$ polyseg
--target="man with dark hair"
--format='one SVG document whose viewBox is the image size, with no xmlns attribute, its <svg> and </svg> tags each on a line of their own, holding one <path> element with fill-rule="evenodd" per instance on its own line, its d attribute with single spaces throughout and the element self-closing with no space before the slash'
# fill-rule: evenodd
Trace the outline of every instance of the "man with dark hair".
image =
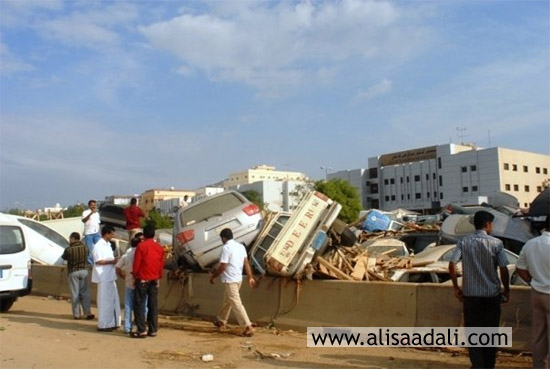
<svg viewBox="0 0 550 369">
<path fill-rule="evenodd" d="M 550 368 L 550 268 L 550 215 L 546 215 L 545 229 L 541 236 L 529 240 L 523 247 L 519 256 L 516 266 L 519 276 L 530 284 L 531 288 L 531 298 L 533 310 L 533 314 L 532 329 L 533 333 L 532 342 L 532 348 L 533 368 Z"/>
<path fill-rule="evenodd" d="M 210 283 L 214 284 L 217 277 L 221 274 L 221 279 L 225 286 L 223 301 L 222 306 L 216 319 L 214 324 L 221 329 L 225 327 L 232 308 L 235 313 L 238 322 L 241 327 L 245 327 L 242 335 L 250 337 L 254 334 L 254 329 L 245 309 L 242 303 L 239 291 L 242 283 L 243 266 L 247 272 L 249 286 L 253 289 L 256 285 L 256 281 L 253 276 L 244 245 L 233 240 L 233 235 L 231 229 L 225 228 L 220 232 L 220 236 L 223 243 L 219 266 L 214 271 L 210 279 Z"/>
<path fill-rule="evenodd" d="M 458 241 L 449 264 L 449 271 L 453 284 L 456 298 L 463 303 L 465 327 L 499 327 L 501 309 L 500 302 L 508 302 L 509 296 L 509 275 L 507 267 L 508 262 L 502 241 L 489 235 L 492 230 L 494 216 L 486 211 L 477 211 L 474 216 L 475 233 L 466 236 Z M 497 347 L 468 347 L 472 368 L 494 368 L 495 364 Z M 463 279 L 462 288 L 458 287 L 456 265 L 462 258 Z M 500 277 L 504 286 L 503 292 L 501 292 L 501 284 L 497 272 L 497 265 L 500 271 Z"/>
<path fill-rule="evenodd" d="M 68 281 L 71 297 L 73 319 L 80 319 L 81 307 L 87 320 L 94 319 L 95 316 L 91 313 L 90 298 L 90 293 L 88 277 L 88 248 L 80 240 L 80 234 L 76 232 L 72 232 L 69 238 L 70 243 L 69 247 L 65 249 L 62 258 L 67 261 Z"/>
<path fill-rule="evenodd" d="M 116 274 L 115 265 L 118 260 L 114 255 L 110 242 L 114 235 L 114 228 L 110 225 L 105 225 L 101 230 L 102 238 L 94 245 L 93 256 L 94 263 L 92 275 L 92 282 L 97 283 L 98 331 L 105 331 L 109 332 L 120 327 L 120 306 L 118 293 L 116 283 Z"/>
<path fill-rule="evenodd" d="M 143 338 L 147 335 L 154 338 L 157 334 L 158 328 L 158 302 L 157 298 L 158 294 L 159 281 L 162 277 L 164 264 L 164 249 L 154 240 L 155 232 L 155 226 L 149 225 L 145 227 L 143 232 L 145 240 L 140 243 L 134 255 L 133 269 L 133 273 L 136 280 L 134 314 L 137 327 L 137 331 L 131 334 L 131 338 Z M 147 306 L 147 317 L 148 329 L 146 334 L 145 319 L 146 304 Z"/>
<path fill-rule="evenodd" d="M 116 265 L 116 269 L 117 275 L 125 280 L 125 292 L 124 315 L 124 332 L 129 334 L 132 330 L 132 314 L 134 309 L 135 293 L 135 279 L 132 273 L 135 253 L 137 245 L 144 240 L 143 233 L 139 231 L 130 242 L 130 246 L 124 255 L 119 260 Z"/>
<path fill-rule="evenodd" d="M 97 202 L 94 200 L 89 200 L 88 205 L 89 209 L 85 210 L 82 214 L 81 220 L 84 224 L 84 232 L 83 230 L 84 240 L 89 250 L 88 263 L 93 266 L 93 248 L 95 244 L 99 241 L 100 237 L 100 216 L 97 209 Z"/>
<path fill-rule="evenodd" d="M 145 214 L 143 210 L 137 206 L 137 200 L 135 197 L 130 200 L 130 205 L 123 210 L 124 215 L 126 220 L 126 227 L 128 234 L 129 240 L 132 240 L 134 238 L 135 234 L 142 231 L 140 223 L 140 218 L 144 218 Z"/>
</svg>

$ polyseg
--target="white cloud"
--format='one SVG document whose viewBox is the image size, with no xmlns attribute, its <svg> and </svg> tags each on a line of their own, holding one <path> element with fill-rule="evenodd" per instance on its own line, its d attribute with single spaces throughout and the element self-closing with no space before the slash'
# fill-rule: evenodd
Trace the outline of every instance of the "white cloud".
<svg viewBox="0 0 550 369">
<path fill-rule="evenodd" d="M 375 1 L 346 0 L 337 2 L 332 1 L 320 3 L 305 1 L 299 3 L 283 2 L 273 5 L 263 2 L 230 2 L 233 6 L 215 3 L 209 14 L 195 14 L 190 11 L 168 20 L 141 27 L 141 31 L 154 47 L 165 50 L 181 59 L 187 67 L 203 71 L 210 79 L 245 83 L 258 89 L 266 95 L 276 94 L 289 87 L 297 87 L 327 78 L 328 74 L 317 71 L 335 70 L 340 64 L 355 59 L 366 59 L 378 57 L 402 60 L 414 53 L 414 48 L 424 42 L 425 30 L 394 3 Z"/>
<path fill-rule="evenodd" d="M 29 71 L 35 69 L 31 64 L 27 63 L 22 60 L 18 58 L 9 51 L 8 47 L 4 43 L 0 41 L 0 74 L 5 75 L 10 75 L 19 72 Z"/>
<path fill-rule="evenodd" d="M 351 102 L 355 104 L 370 100 L 378 96 L 384 95 L 390 92 L 392 89 L 393 82 L 384 78 L 381 82 L 368 88 L 367 90 L 359 90 L 357 94 L 353 97 Z"/>
</svg>

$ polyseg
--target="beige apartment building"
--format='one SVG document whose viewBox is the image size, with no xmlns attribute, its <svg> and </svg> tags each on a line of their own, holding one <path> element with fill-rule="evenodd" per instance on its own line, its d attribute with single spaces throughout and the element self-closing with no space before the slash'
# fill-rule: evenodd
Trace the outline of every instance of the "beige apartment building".
<svg viewBox="0 0 550 369">
<path fill-rule="evenodd" d="M 275 166 L 258 165 L 246 170 L 230 173 L 228 179 L 224 181 L 224 187 L 227 188 L 234 186 L 253 183 L 261 181 L 303 181 L 307 180 L 307 176 L 303 173 L 299 172 L 285 171 L 277 171 Z"/>
<path fill-rule="evenodd" d="M 189 190 L 167 189 L 151 189 L 146 191 L 141 194 L 139 203 L 141 208 L 145 211 L 148 212 L 154 209 L 159 201 L 164 200 L 176 198 L 183 198 L 186 194 L 190 198 L 194 196 L 195 192 Z"/>
</svg>

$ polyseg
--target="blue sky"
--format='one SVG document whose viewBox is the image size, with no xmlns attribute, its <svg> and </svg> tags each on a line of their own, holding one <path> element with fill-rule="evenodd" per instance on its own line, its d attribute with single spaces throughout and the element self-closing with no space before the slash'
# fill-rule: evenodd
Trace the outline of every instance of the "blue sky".
<svg viewBox="0 0 550 369">
<path fill-rule="evenodd" d="M 323 165 L 339 170 L 367 167 L 367 158 L 389 152 L 459 141 L 457 126 L 464 130 L 464 140 L 483 147 L 494 146 L 550 154 L 550 6 L 548 1 L 232 1 L 18 1 L 0 0 L 0 210 L 13 207 L 33 209 L 58 203 L 64 206 L 110 195 L 131 195 L 154 187 L 192 189 L 222 180 L 231 172 L 262 164 L 275 165 L 278 169 L 302 171 L 315 180 L 324 177 Z"/>
</svg>

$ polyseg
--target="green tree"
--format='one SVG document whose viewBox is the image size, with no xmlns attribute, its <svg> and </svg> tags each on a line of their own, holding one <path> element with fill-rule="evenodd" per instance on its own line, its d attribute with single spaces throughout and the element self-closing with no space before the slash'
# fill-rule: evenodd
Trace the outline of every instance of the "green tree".
<svg viewBox="0 0 550 369">
<path fill-rule="evenodd" d="M 145 226 L 149 225 L 153 225 L 156 229 L 171 228 L 173 228 L 173 220 L 168 216 L 163 215 L 159 213 L 159 212 L 155 210 L 151 210 L 148 214 L 148 216 L 145 220 Z"/>
<path fill-rule="evenodd" d="M 67 207 L 67 209 L 63 211 L 63 214 L 64 218 L 78 217 L 82 215 L 82 213 L 85 209 L 85 208 L 82 204 L 78 203 Z"/>
<path fill-rule="evenodd" d="M 240 193 L 245 196 L 248 200 L 255 204 L 262 210 L 264 210 L 265 206 L 264 202 L 263 202 L 261 194 L 257 191 L 253 190 L 248 190 Z"/>
<path fill-rule="evenodd" d="M 319 191 L 335 201 L 336 201 L 342 205 L 342 209 L 338 217 L 339 218 L 347 223 L 351 223 L 357 219 L 361 208 L 361 203 L 356 189 L 347 182 L 341 179 L 333 179 L 329 181 L 324 181 L 324 180 L 315 182 L 315 190 Z"/>
</svg>

